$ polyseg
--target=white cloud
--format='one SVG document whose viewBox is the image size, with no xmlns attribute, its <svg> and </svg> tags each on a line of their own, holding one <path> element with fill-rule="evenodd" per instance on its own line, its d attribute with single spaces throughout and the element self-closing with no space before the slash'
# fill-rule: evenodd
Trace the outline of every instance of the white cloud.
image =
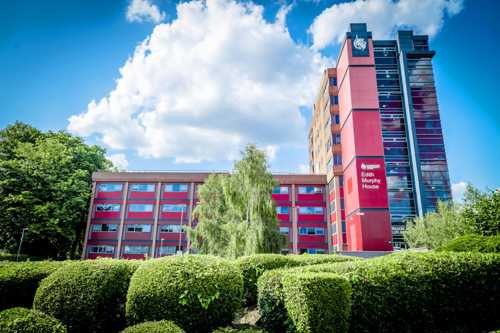
<svg viewBox="0 0 500 333">
<path fill-rule="evenodd" d="M 128 161 L 125 155 L 126 154 L 120 153 L 116 154 L 108 155 L 105 157 L 112 162 L 114 166 L 118 168 L 120 170 L 126 170 L 128 167 Z"/>
<path fill-rule="evenodd" d="M 69 118 L 69 130 L 83 136 L 97 135 L 104 144 L 114 149 L 133 149 L 141 156 L 159 158 L 169 157 L 180 163 L 194 163 L 203 161 L 230 160 L 237 158 L 243 145 L 250 142 L 265 148 L 272 159 L 280 146 L 301 144 L 306 135 L 305 120 L 298 109 L 302 106 L 311 106 L 318 86 L 321 73 L 327 62 L 319 53 L 294 42 L 286 29 L 284 9 L 273 24 L 263 19 L 263 7 L 248 3 L 239 3 L 229 0 L 209 0 L 205 2 L 194 1 L 178 4 L 177 19 L 170 23 L 157 25 L 151 35 L 137 47 L 133 55 L 120 70 L 121 75 L 113 91 L 99 101 L 92 101 L 85 112 Z"/>
<path fill-rule="evenodd" d="M 158 23 L 164 20 L 165 16 L 165 13 L 161 12 L 157 6 L 151 3 L 147 0 L 132 0 L 128 6 L 126 16 L 128 21 L 132 22 L 136 22 L 151 21 L 155 23 Z"/>
<path fill-rule="evenodd" d="M 358 0 L 354 1 L 336 4 L 324 10 L 314 21 L 309 30 L 313 38 L 313 48 L 321 49 L 329 45 L 342 42 L 350 23 L 367 23 L 368 29 L 374 33 L 374 38 L 383 39 L 394 37 L 395 31 L 399 28 L 409 28 L 414 29 L 415 33 L 427 34 L 432 37 L 440 30 L 443 25 L 445 18 L 458 14 L 463 8 L 463 0 Z"/>
<path fill-rule="evenodd" d="M 463 202 L 463 198 L 467 187 L 467 183 L 463 181 L 460 181 L 460 182 L 452 184 L 451 188 L 452 190 L 452 196 L 454 201 L 458 203 L 459 203 Z"/>
</svg>

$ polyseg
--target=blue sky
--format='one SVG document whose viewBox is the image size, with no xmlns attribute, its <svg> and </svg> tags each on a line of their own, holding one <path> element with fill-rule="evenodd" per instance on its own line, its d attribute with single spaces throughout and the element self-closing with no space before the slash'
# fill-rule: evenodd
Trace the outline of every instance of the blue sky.
<svg viewBox="0 0 500 333">
<path fill-rule="evenodd" d="M 431 47 L 437 51 L 434 67 L 451 178 L 453 183 L 470 182 L 479 187 L 500 188 L 500 104 L 497 90 L 500 71 L 499 20 L 500 2 L 484 0 L 465 1 L 453 0 L 373 0 L 350 3 L 342 1 L 262 1 L 238 3 L 227 0 L 209 1 L 205 4 L 184 2 L 178 13 L 176 2 L 167 0 L 79 1 L 0 1 L 0 128 L 18 120 L 45 130 L 66 129 L 108 149 L 108 154 L 132 170 L 228 170 L 245 142 L 255 142 L 270 153 L 272 169 L 278 171 L 303 171 L 307 163 L 307 130 L 310 119 L 310 109 L 319 81 L 319 73 L 324 66 L 333 65 L 347 22 L 364 20 L 377 38 L 388 38 L 402 23 L 418 32 L 432 34 Z"/>
</svg>

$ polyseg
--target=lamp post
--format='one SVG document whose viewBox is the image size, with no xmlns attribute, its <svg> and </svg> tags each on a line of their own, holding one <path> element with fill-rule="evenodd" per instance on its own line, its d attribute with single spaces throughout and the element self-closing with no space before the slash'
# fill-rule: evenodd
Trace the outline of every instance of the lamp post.
<svg viewBox="0 0 500 333">
<path fill-rule="evenodd" d="M 26 231 L 29 229 L 26 227 L 22 229 L 22 232 L 20 242 L 17 253 L 16 260 L 17 261 L 19 261 L 19 258 L 21 250 L 22 244 L 24 237 L 25 231 Z"/>
</svg>

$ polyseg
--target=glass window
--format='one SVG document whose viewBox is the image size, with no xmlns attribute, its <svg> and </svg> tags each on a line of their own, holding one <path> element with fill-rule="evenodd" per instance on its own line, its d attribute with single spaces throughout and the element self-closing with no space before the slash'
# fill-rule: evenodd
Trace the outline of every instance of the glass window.
<svg viewBox="0 0 500 333">
<path fill-rule="evenodd" d="M 322 187 L 314 186 L 299 186 L 299 191 L 298 189 L 299 194 L 312 194 L 321 193 L 323 192 L 323 188 Z"/>
<path fill-rule="evenodd" d="M 133 192 L 154 192 L 155 190 L 155 185 L 153 184 L 133 184 L 130 186 L 130 190 Z"/>
<path fill-rule="evenodd" d="M 114 246 L 105 245 L 101 245 L 99 246 L 93 246 L 89 247 L 89 253 L 108 254 L 113 254 L 114 252 Z"/>
<path fill-rule="evenodd" d="M 279 229 L 280 233 L 284 234 L 288 234 L 289 232 L 289 227 L 280 227 Z"/>
<path fill-rule="evenodd" d="M 300 254 L 308 253 L 306 254 L 324 254 L 325 252 L 325 250 L 324 249 L 306 248 L 302 248 L 299 250 Z"/>
<path fill-rule="evenodd" d="M 178 183 L 174 184 L 166 184 L 165 187 L 164 191 L 167 192 L 187 192 L 188 190 L 188 185 L 186 184 L 181 184 Z"/>
<path fill-rule="evenodd" d="M 333 105 L 338 105 L 338 96 L 330 96 L 330 103 Z"/>
<path fill-rule="evenodd" d="M 161 246 L 160 249 L 160 255 L 172 255 L 176 254 L 177 251 L 177 247 L 175 246 Z"/>
<path fill-rule="evenodd" d="M 162 212 L 186 212 L 187 208 L 187 205 L 185 204 L 164 204 L 162 207 Z"/>
<path fill-rule="evenodd" d="M 121 205 L 119 204 L 97 204 L 96 207 L 96 211 L 99 212 L 119 212 L 120 210 Z"/>
<path fill-rule="evenodd" d="M 334 154 L 333 157 L 333 164 L 336 165 L 342 165 L 342 158 L 341 154 Z"/>
<path fill-rule="evenodd" d="M 324 230 L 323 228 L 313 227 L 303 227 L 299 228 L 299 234 L 302 235 L 324 235 Z"/>
<path fill-rule="evenodd" d="M 305 206 L 303 207 L 299 207 L 299 214 L 307 214 L 320 215 L 324 213 L 324 209 L 323 207 Z"/>
<path fill-rule="evenodd" d="M 341 138 L 340 133 L 339 135 L 338 133 L 334 135 L 334 144 L 340 144 L 341 142 Z"/>
<path fill-rule="evenodd" d="M 121 192 L 122 190 L 122 184 L 110 183 L 108 184 L 99 184 L 98 186 L 99 192 Z"/>
<path fill-rule="evenodd" d="M 276 213 L 279 214 L 289 214 L 289 207 L 287 206 L 279 206 L 277 207 L 276 208 Z"/>
<path fill-rule="evenodd" d="M 335 77 L 330 77 L 329 80 L 331 82 L 329 82 L 331 86 L 336 86 L 337 84 L 337 77 L 333 76 Z"/>
<path fill-rule="evenodd" d="M 127 254 L 147 254 L 149 251 L 149 247 L 147 246 L 134 246 L 126 245 L 124 249 L 124 253 Z"/>
<path fill-rule="evenodd" d="M 272 193 L 275 194 L 288 194 L 289 192 L 289 188 L 286 186 L 278 186 L 274 188 Z"/>
<path fill-rule="evenodd" d="M 173 233 L 178 233 L 183 232 L 182 226 L 180 225 L 161 225 L 160 230 L 160 232 Z"/>
<path fill-rule="evenodd" d="M 340 124 L 340 118 L 339 114 L 335 114 L 334 119 L 335 117 L 335 124 Z"/>
<path fill-rule="evenodd" d="M 117 231 L 117 224 L 93 224 L 91 227 L 91 231 L 94 232 L 113 232 Z"/>
<path fill-rule="evenodd" d="M 151 225 L 149 224 L 129 224 L 127 225 L 126 226 L 126 231 L 129 232 L 151 232 Z"/>
<path fill-rule="evenodd" d="M 130 204 L 129 208 L 129 212 L 152 212 L 153 210 L 153 204 Z"/>
</svg>

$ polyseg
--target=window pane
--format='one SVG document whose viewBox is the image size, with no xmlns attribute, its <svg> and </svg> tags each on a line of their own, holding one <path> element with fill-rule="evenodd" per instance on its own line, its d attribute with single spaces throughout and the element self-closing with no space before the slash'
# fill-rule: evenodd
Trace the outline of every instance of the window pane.
<svg viewBox="0 0 500 333">
<path fill-rule="evenodd" d="M 127 254 L 147 254 L 149 251 L 149 247 L 147 246 L 127 246 L 129 245 L 125 246 L 124 253 Z"/>
<path fill-rule="evenodd" d="M 278 186 L 273 189 L 273 194 L 288 194 L 288 187 L 286 186 Z"/>
<path fill-rule="evenodd" d="M 162 211 L 165 212 L 186 212 L 187 208 L 187 205 L 185 204 L 164 204 L 162 207 Z"/>
<path fill-rule="evenodd" d="M 289 207 L 287 206 L 279 206 L 275 208 L 277 209 L 276 210 L 277 214 L 289 214 Z"/>
<path fill-rule="evenodd" d="M 151 225 L 149 224 L 128 224 L 126 227 L 126 231 L 129 232 L 151 232 Z"/>
<path fill-rule="evenodd" d="M 108 254 L 113 254 L 114 250 L 114 246 L 103 245 L 101 246 L 93 246 L 89 247 L 89 253 Z"/>
<path fill-rule="evenodd" d="M 324 210 L 323 207 L 318 207 L 307 206 L 303 207 L 299 207 L 299 213 L 302 214 L 310 214 L 319 215 L 323 214 Z"/>
<path fill-rule="evenodd" d="M 94 232 L 112 232 L 117 231 L 117 224 L 94 224 L 91 229 L 93 233 Z"/>
<path fill-rule="evenodd" d="M 183 231 L 182 228 L 182 226 L 178 225 L 162 225 L 160 228 L 160 232 L 173 233 L 178 233 Z"/>
<path fill-rule="evenodd" d="M 120 204 L 97 204 L 96 207 L 96 211 L 99 212 L 119 212 L 120 210 Z"/>
<path fill-rule="evenodd" d="M 187 192 L 188 190 L 188 185 L 186 184 L 166 184 L 165 187 L 165 192 Z"/>
<path fill-rule="evenodd" d="M 171 255 L 176 254 L 177 248 L 176 246 L 161 246 L 160 249 L 160 254 L 163 255 Z"/>
<path fill-rule="evenodd" d="M 312 194 L 321 193 L 323 192 L 323 188 L 322 187 L 310 186 L 299 186 L 299 194 Z"/>
<path fill-rule="evenodd" d="M 154 192 L 155 190 L 155 185 L 153 184 L 133 184 L 130 186 L 130 190 L 133 192 Z"/>
<path fill-rule="evenodd" d="M 99 184 L 98 189 L 101 192 L 118 192 L 122 191 L 122 184 L 118 184 L 111 183 L 107 184 Z"/>
<path fill-rule="evenodd" d="M 130 204 L 129 209 L 130 212 L 152 212 L 153 210 L 153 204 Z"/>
<path fill-rule="evenodd" d="M 289 227 L 280 227 L 279 229 L 280 233 L 287 234 L 289 233 Z"/>
</svg>

